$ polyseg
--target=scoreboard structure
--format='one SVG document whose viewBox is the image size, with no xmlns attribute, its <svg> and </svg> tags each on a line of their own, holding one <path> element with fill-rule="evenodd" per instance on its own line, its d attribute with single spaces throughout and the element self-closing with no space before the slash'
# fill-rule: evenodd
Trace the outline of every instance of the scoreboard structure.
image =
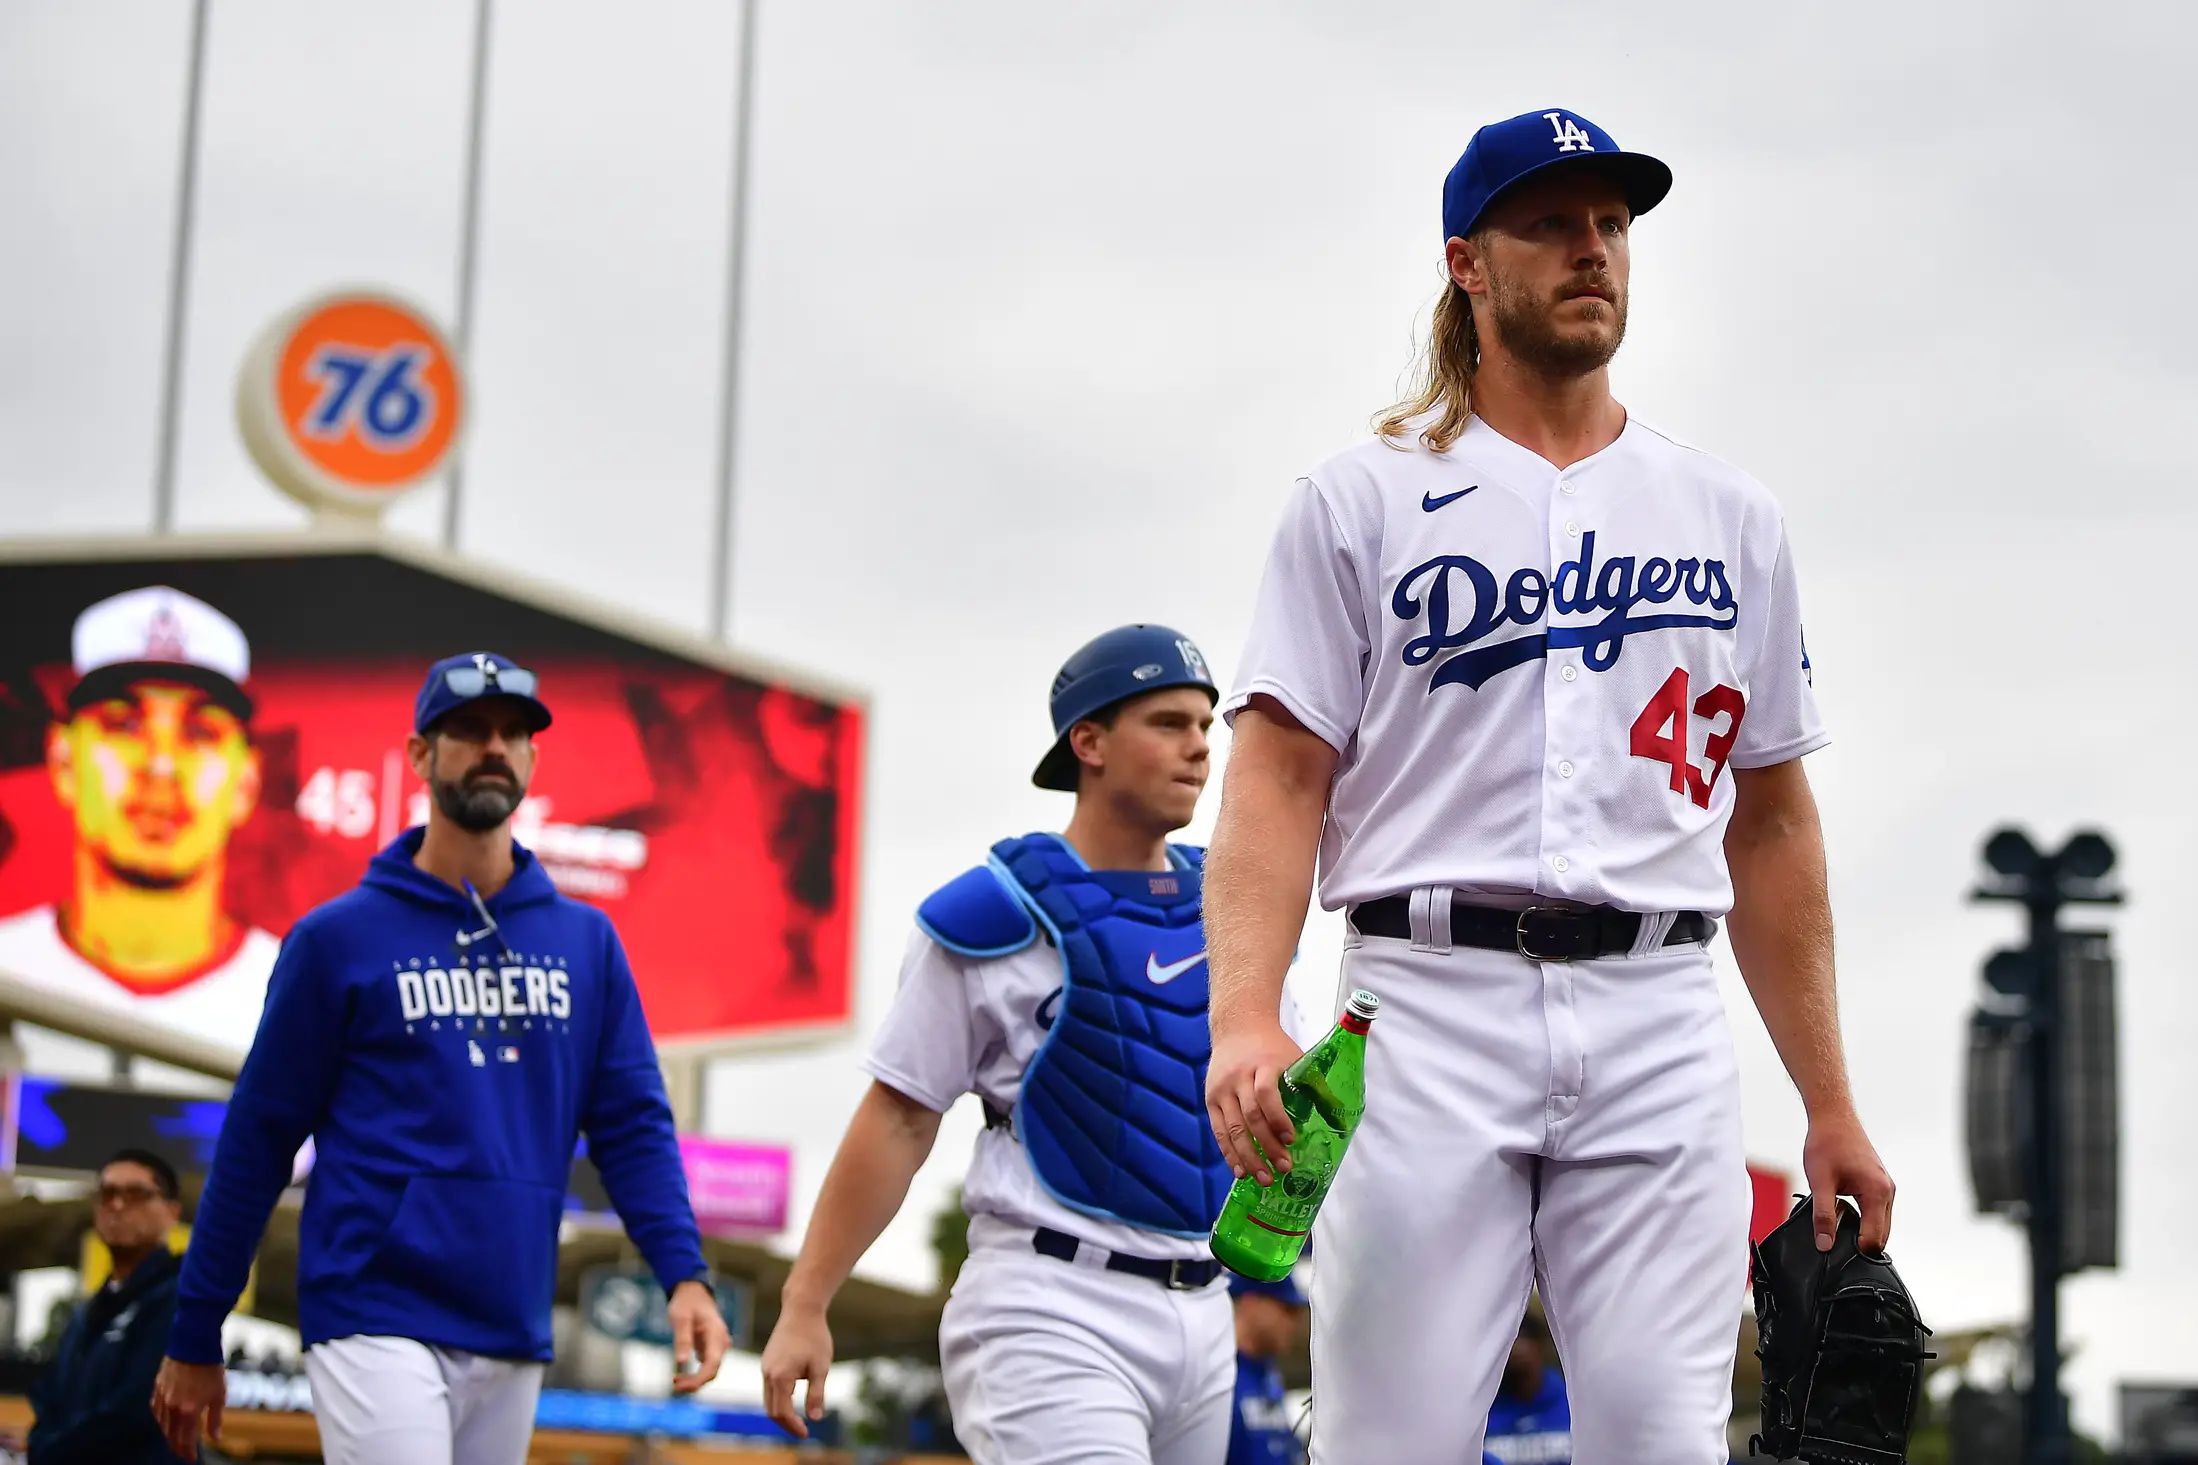
<svg viewBox="0 0 2198 1465">
<path fill-rule="evenodd" d="M 125 1009 L 239 1051 L 250 1042 L 278 939 L 303 912 L 355 885 L 372 855 L 425 817 L 428 795 L 402 756 L 420 677 L 437 657 L 487 649 L 536 671 L 556 722 L 540 736 L 538 770 L 513 826 L 562 891 L 610 913 L 625 943 L 653 1033 L 669 1059 L 837 1036 L 851 1024 L 867 707 L 857 691 L 351 520 L 296 533 L 8 543 L 0 548 L 0 972 Z M 85 694 L 85 612 L 119 595 L 160 589 L 218 612 L 244 643 L 218 647 L 246 715 L 192 732 L 193 612 L 172 618 L 147 660 L 103 668 L 96 699 Z M 164 702 L 163 662 L 177 669 Z"/>
</svg>

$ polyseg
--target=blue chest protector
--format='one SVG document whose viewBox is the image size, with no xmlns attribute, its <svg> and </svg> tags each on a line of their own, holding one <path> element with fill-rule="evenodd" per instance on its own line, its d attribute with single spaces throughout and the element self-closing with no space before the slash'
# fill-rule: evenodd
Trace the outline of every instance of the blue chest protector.
<svg viewBox="0 0 2198 1465">
<path fill-rule="evenodd" d="M 999 957 L 1027 947 L 1043 931 L 1062 959 L 1063 987 L 1050 1027 L 1024 1075 L 1013 1124 L 1043 1188 L 1071 1210 L 1166 1235 L 1206 1237 L 1233 1180 L 1206 1117 L 1204 1087 L 1210 1044 L 1200 893 L 1201 849 L 1171 845 L 1171 872 L 1093 871 L 1057 836 L 1042 833 L 996 844 L 987 865 L 969 871 L 923 902 L 918 923 L 941 946 L 975 957 Z"/>
</svg>

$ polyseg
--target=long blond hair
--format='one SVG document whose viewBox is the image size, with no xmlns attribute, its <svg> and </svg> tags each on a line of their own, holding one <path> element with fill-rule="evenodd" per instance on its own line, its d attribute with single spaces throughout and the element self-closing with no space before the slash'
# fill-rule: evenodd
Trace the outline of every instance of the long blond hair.
<svg viewBox="0 0 2198 1465">
<path fill-rule="evenodd" d="M 1471 393 L 1479 361 L 1480 349 L 1468 294 L 1447 276 L 1445 287 L 1434 308 L 1426 350 L 1416 370 L 1413 393 L 1375 417 L 1377 434 L 1401 449 L 1414 421 L 1437 413 L 1417 434 L 1431 452 L 1446 452 L 1467 427 L 1471 413 Z"/>
</svg>

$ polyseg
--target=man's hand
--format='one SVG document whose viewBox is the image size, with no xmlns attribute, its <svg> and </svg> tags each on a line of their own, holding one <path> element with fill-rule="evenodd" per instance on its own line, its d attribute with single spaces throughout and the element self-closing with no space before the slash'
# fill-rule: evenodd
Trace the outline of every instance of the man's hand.
<svg viewBox="0 0 2198 1465">
<path fill-rule="evenodd" d="M 1282 1103 L 1279 1084 L 1283 1073 L 1303 1052 L 1275 1019 L 1266 1023 L 1215 1034 L 1206 1088 L 1209 1118 L 1225 1158 L 1238 1178 L 1250 1174 L 1262 1187 L 1274 1183 L 1267 1159 L 1282 1173 L 1289 1172 L 1288 1146 L 1295 1140 L 1294 1128 Z"/>
<path fill-rule="evenodd" d="M 1804 1172 L 1813 1198 L 1814 1229 L 1818 1251 L 1830 1250 L 1837 1235 L 1837 1196 L 1852 1196 L 1860 1209 L 1859 1247 L 1867 1253 L 1881 1253 L 1889 1239 L 1895 1184 L 1867 1137 L 1857 1114 L 1849 1107 L 1831 1114 L 1810 1119 L 1803 1155 Z"/>
<path fill-rule="evenodd" d="M 675 1366 L 673 1385 L 674 1393 L 693 1393 L 718 1375 L 722 1359 L 730 1344 L 729 1331 L 718 1309 L 713 1289 L 700 1279 L 681 1282 L 668 1297 L 668 1316 L 673 1342 Z"/>
<path fill-rule="evenodd" d="M 794 1406 L 793 1395 L 796 1380 L 807 1380 L 803 1403 L 808 1420 L 820 1420 L 824 1417 L 826 1377 L 833 1358 L 833 1341 L 823 1308 L 800 1308 L 788 1302 L 783 1308 L 761 1357 L 765 1409 L 770 1418 L 797 1438 L 808 1438 L 808 1424 Z"/>
<path fill-rule="evenodd" d="M 162 1359 L 151 1401 L 154 1417 L 174 1454 L 190 1461 L 198 1459 L 202 1417 L 205 1437 L 219 1441 L 226 1393 L 225 1371 L 221 1364 L 187 1364 L 170 1357 Z"/>
</svg>

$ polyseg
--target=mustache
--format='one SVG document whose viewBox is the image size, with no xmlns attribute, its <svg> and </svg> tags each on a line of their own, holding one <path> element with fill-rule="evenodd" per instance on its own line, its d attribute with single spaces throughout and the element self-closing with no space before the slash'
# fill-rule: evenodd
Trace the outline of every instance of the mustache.
<svg viewBox="0 0 2198 1465">
<path fill-rule="evenodd" d="M 1558 302 L 1584 294 L 1592 293 L 1614 305 L 1618 303 L 1621 297 L 1610 275 L 1600 272 L 1591 272 L 1574 278 L 1558 288 L 1554 297 Z"/>
<path fill-rule="evenodd" d="M 484 777 L 493 776 L 500 777 L 515 785 L 519 783 L 516 774 L 509 766 L 500 763 L 485 763 L 467 772 L 463 777 L 462 782 L 470 784 Z"/>
</svg>

